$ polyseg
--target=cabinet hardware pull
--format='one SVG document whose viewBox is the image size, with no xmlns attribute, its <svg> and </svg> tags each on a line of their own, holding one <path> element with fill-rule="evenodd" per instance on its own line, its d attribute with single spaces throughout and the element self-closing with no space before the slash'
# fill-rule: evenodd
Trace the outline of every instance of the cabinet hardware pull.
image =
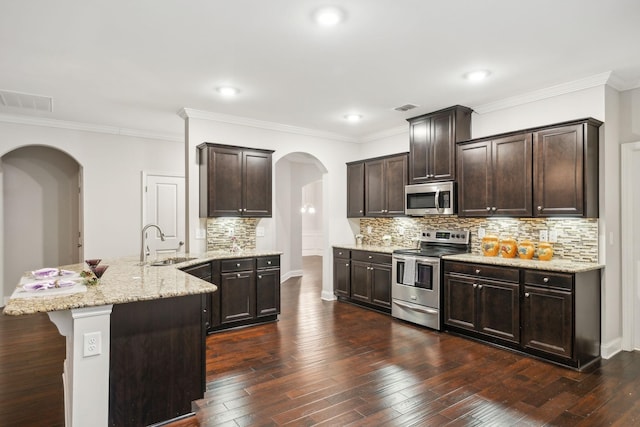
<svg viewBox="0 0 640 427">
<path fill-rule="evenodd" d="M 486 209 L 488 212 L 491 211 L 491 207 L 487 206 Z"/>
<path fill-rule="evenodd" d="M 270 265 L 273 263 L 271 261 L 267 261 L 267 264 Z"/>
<path fill-rule="evenodd" d="M 238 263 L 236 265 L 237 267 L 241 267 L 239 266 L 242 264 Z"/>
<path fill-rule="evenodd" d="M 543 210 L 542 209 L 542 206 L 538 206 L 537 209 L 539 211 Z"/>
<path fill-rule="evenodd" d="M 364 210 L 359 210 L 359 213 L 362 213 L 363 211 Z"/>
<path fill-rule="evenodd" d="M 476 288 L 478 287 L 478 284 L 474 283 L 473 282 L 473 287 Z"/>
<path fill-rule="evenodd" d="M 492 206 L 492 211 L 494 211 L 495 212 L 497 208 L 494 206 L 493 208 Z"/>
<path fill-rule="evenodd" d="M 370 255 L 369 254 L 368 259 L 372 259 L 372 256 Z"/>
<path fill-rule="evenodd" d="M 241 278 L 241 274 L 239 273 L 237 273 L 237 278 Z"/>
<path fill-rule="evenodd" d="M 478 289 L 482 289 L 483 287 L 484 286 L 480 284 L 479 286 L 478 284 Z"/>
<path fill-rule="evenodd" d="M 479 274 L 481 270 L 480 269 L 476 269 L 475 272 L 477 274 Z"/>
<path fill-rule="evenodd" d="M 525 293 L 525 297 L 529 297 L 531 295 L 529 293 Z"/>
<path fill-rule="evenodd" d="M 258 275 L 258 279 L 262 279 L 263 276 L 262 275 Z"/>
<path fill-rule="evenodd" d="M 241 212 L 242 212 L 242 208 L 239 208 L 238 211 Z"/>
<path fill-rule="evenodd" d="M 548 277 L 544 277 L 543 280 L 544 283 L 548 283 L 549 282 L 549 278 Z"/>
<path fill-rule="evenodd" d="M 348 267 L 349 265 L 349 263 L 346 263 L 345 266 Z"/>
</svg>

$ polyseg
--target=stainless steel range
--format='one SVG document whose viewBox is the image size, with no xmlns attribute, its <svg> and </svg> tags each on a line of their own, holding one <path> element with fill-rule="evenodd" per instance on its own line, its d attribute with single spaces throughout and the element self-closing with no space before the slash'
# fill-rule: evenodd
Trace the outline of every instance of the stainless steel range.
<svg viewBox="0 0 640 427">
<path fill-rule="evenodd" d="M 392 283 L 392 316 L 401 319 L 438 330 L 441 330 L 441 257 L 444 255 L 470 252 L 470 232 L 463 230 L 426 230 L 421 233 L 420 246 L 416 249 L 401 249 L 393 252 Z"/>
</svg>

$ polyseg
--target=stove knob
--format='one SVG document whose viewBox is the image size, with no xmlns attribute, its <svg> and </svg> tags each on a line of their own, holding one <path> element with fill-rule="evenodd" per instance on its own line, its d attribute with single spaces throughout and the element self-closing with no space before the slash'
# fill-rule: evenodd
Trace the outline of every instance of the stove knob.
<svg viewBox="0 0 640 427">
<path fill-rule="evenodd" d="M 430 237 L 430 233 L 423 233 L 426 237 Z"/>
</svg>

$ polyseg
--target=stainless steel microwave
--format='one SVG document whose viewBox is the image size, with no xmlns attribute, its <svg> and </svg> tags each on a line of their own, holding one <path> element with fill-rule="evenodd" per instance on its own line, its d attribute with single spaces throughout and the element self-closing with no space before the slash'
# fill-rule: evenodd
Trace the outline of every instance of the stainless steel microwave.
<svg viewBox="0 0 640 427">
<path fill-rule="evenodd" d="M 405 214 L 412 216 L 439 215 L 451 215 L 456 213 L 456 203 L 455 182 L 451 181 L 441 182 L 409 185 L 405 186 Z"/>
</svg>

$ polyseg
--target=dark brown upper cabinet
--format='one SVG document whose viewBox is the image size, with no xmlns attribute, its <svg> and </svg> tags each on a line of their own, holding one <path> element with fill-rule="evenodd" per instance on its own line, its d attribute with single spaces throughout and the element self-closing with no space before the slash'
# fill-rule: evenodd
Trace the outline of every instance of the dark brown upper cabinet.
<svg viewBox="0 0 640 427">
<path fill-rule="evenodd" d="M 198 146 L 199 154 L 200 180 L 200 217 L 272 217 L 272 150 L 263 150 L 207 143 Z"/>
<path fill-rule="evenodd" d="M 365 183 L 365 165 L 364 161 L 358 161 L 356 162 L 347 163 L 347 218 L 364 217 Z"/>
<path fill-rule="evenodd" d="M 493 139 L 484 139 L 469 143 L 459 144 L 458 149 L 458 207 L 460 216 L 517 216 L 524 217 L 532 215 L 532 137 L 530 133 L 521 133 Z"/>
<path fill-rule="evenodd" d="M 534 203 L 534 216 L 598 217 L 598 132 L 602 122 L 592 119 L 587 119 L 575 122 L 562 124 L 533 132 Z"/>
<path fill-rule="evenodd" d="M 588 118 L 472 140 L 459 143 L 457 148 L 458 184 L 458 208 L 460 216 L 474 216 L 478 217 L 499 215 L 517 217 L 598 217 L 598 129 L 602 122 Z"/>
<path fill-rule="evenodd" d="M 456 179 L 456 142 L 469 139 L 471 135 L 471 109 L 461 106 L 455 106 L 432 113 L 408 119 L 410 127 L 409 183 L 412 184 L 437 181 L 452 180 Z"/>
<path fill-rule="evenodd" d="M 404 188 L 407 183 L 407 164 L 408 156 L 405 152 L 404 154 L 396 155 L 373 159 L 365 161 L 365 196 L 364 200 L 365 206 L 365 216 L 370 217 L 379 217 L 400 216 L 404 216 Z"/>
</svg>

